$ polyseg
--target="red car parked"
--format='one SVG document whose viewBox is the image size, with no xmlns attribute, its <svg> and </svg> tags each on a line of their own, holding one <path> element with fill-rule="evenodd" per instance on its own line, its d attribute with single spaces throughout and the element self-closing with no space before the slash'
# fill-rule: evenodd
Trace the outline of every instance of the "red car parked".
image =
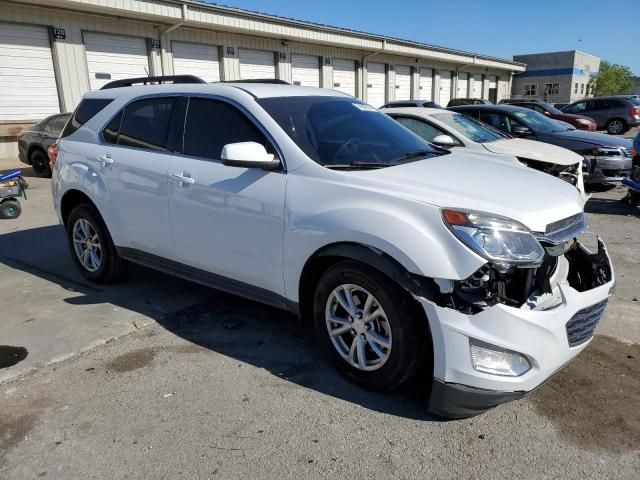
<svg viewBox="0 0 640 480">
<path fill-rule="evenodd" d="M 587 116 L 564 113 L 551 105 L 540 100 L 506 99 L 500 101 L 501 104 L 517 104 L 517 106 L 531 109 L 543 114 L 555 120 L 559 120 L 570 124 L 577 129 L 591 131 L 597 131 L 597 126 L 595 120 Z"/>
</svg>

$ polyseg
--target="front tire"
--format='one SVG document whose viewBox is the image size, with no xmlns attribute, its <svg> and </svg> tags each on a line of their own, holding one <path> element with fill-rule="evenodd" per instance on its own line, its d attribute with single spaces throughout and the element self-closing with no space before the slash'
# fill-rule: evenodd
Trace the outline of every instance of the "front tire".
<svg viewBox="0 0 640 480">
<path fill-rule="evenodd" d="M 121 278 L 126 270 L 128 262 L 118 256 L 117 252 L 107 228 L 97 210 L 92 205 L 83 204 L 75 207 L 71 212 L 66 223 L 67 237 L 72 257 L 83 275 L 89 280 L 96 283 L 111 283 Z"/>
<path fill-rule="evenodd" d="M 629 129 L 627 123 L 621 119 L 615 118 L 608 121 L 606 125 L 606 129 L 609 134 L 614 135 L 618 135 L 626 133 Z"/>
<path fill-rule="evenodd" d="M 45 152 L 39 149 L 35 149 L 30 156 L 30 162 L 32 167 L 34 171 L 39 177 L 44 178 L 49 178 L 53 175 L 49 164 L 49 160 Z"/>
<path fill-rule="evenodd" d="M 393 389 L 408 381 L 421 365 L 428 345 L 426 320 L 419 313 L 411 297 L 402 289 L 383 274 L 365 265 L 351 261 L 343 261 L 329 268 L 319 281 L 314 298 L 314 324 L 317 337 L 340 372 L 357 383 L 376 389 Z"/>
</svg>

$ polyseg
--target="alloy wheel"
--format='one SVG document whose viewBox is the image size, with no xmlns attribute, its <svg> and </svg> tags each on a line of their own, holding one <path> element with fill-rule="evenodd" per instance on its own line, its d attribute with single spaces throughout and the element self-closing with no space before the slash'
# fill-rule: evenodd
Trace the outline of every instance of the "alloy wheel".
<svg viewBox="0 0 640 480">
<path fill-rule="evenodd" d="M 624 123 L 619 120 L 614 120 L 610 122 L 609 127 L 609 131 L 614 134 L 621 134 L 624 129 Z"/>
<path fill-rule="evenodd" d="M 83 268 L 90 272 L 95 272 L 100 268 L 102 261 L 102 249 L 99 237 L 95 229 L 90 222 L 83 218 L 79 218 L 75 223 L 73 227 L 73 244 L 75 253 Z"/>
<path fill-rule="evenodd" d="M 376 298 L 364 288 L 353 284 L 343 284 L 334 289 L 327 300 L 325 312 L 326 326 L 333 346 L 343 359 L 353 367 L 363 371 L 373 371 L 382 367 L 390 357 L 392 345 L 392 335 L 389 320 L 384 310 Z"/>
</svg>

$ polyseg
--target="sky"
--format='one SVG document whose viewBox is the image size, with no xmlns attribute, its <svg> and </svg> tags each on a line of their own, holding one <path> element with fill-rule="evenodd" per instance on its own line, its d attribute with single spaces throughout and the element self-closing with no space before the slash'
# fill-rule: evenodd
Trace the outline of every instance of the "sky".
<svg viewBox="0 0 640 480">
<path fill-rule="evenodd" d="M 629 0 L 621 3 L 598 0 L 536 0 L 532 1 L 510 0 L 368 0 L 225 0 L 207 1 L 218 4 L 373 33 L 509 59 L 518 54 L 578 49 L 612 62 L 629 66 L 636 75 L 640 75 L 640 0 Z"/>
</svg>

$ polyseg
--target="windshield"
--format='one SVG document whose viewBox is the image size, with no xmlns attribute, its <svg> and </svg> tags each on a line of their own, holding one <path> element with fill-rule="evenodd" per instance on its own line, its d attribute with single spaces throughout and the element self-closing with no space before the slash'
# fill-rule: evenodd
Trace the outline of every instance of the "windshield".
<svg viewBox="0 0 640 480">
<path fill-rule="evenodd" d="M 430 115 L 435 119 L 443 123 L 474 142 L 483 143 L 504 139 L 505 135 L 500 134 L 496 131 L 488 128 L 484 125 L 462 114 L 450 112 L 444 112 Z"/>
<path fill-rule="evenodd" d="M 368 105 L 351 98 L 319 96 L 264 98 L 257 101 L 299 147 L 313 160 L 323 166 L 339 166 L 350 165 L 362 168 L 387 166 L 428 156 L 438 155 L 442 153 L 383 113 Z"/>
<path fill-rule="evenodd" d="M 546 104 L 541 104 L 541 107 L 545 110 L 553 114 L 558 114 L 562 115 L 564 113 L 560 111 L 560 110 L 549 104 L 548 104 L 544 103 Z"/>
<path fill-rule="evenodd" d="M 532 130 L 534 132 L 549 133 L 567 130 L 566 126 L 549 118 L 544 115 L 532 110 L 526 110 L 524 109 L 512 112 L 513 116 L 521 123 Z"/>
</svg>

